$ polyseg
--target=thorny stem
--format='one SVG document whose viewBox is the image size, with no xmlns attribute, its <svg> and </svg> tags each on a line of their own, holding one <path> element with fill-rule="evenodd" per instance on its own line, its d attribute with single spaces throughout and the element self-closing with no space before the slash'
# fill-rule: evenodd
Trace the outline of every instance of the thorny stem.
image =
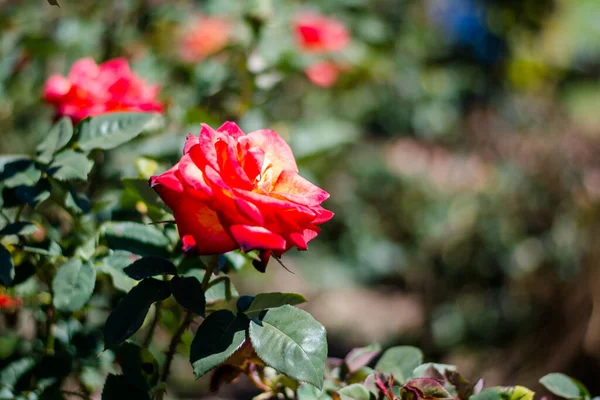
<svg viewBox="0 0 600 400">
<path fill-rule="evenodd" d="M 181 338 L 184 333 L 193 319 L 193 314 L 186 311 L 186 316 L 182 324 L 173 336 L 169 345 L 167 356 L 163 372 L 158 383 L 166 383 L 169 376 L 171 364 L 173 360 L 176 350 L 178 344 L 181 340 Z M 217 265 L 212 265 L 207 268 L 202 283 L 202 288 L 204 292 L 208 288 L 213 271 L 216 269 Z M 159 390 L 156 395 L 156 400 L 162 400 L 166 390 Z"/>
</svg>

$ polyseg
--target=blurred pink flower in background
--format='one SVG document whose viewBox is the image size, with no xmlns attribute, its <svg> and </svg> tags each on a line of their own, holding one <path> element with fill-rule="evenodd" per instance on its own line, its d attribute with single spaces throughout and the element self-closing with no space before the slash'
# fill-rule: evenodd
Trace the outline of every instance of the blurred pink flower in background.
<svg viewBox="0 0 600 400">
<path fill-rule="evenodd" d="M 199 62 L 208 56 L 218 52 L 228 44 L 230 39 L 231 26 L 228 20 L 220 17 L 208 16 L 201 15 L 193 18 L 187 23 L 181 34 L 179 42 L 179 55 L 183 61 L 191 63 Z"/>
<path fill-rule="evenodd" d="M 322 15 L 312 12 L 305 12 L 298 15 L 294 20 L 295 32 L 298 43 L 301 49 L 307 52 L 317 53 L 332 52 L 336 52 L 342 50 L 349 44 L 350 36 L 346 26 L 341 22 L 335 19 L 326 17 Z"/>
<path fill-rule="evenodd" d="M 317 86 L 324 87 L 329 87 L 336 83 L 338 79 L 340 72 L 342 71 L 342 67 L 337 64 L 333 62 L 327 61 L 321 61 L 323 62 L 318 62 L 306 68 L 305 72 L 308 78 L 311 82 Z"/>
<path fill-rule="evenodd" d="M 59 75 L 52 75 L 47 81 L 44 87 L 44 99 L 56 108 L 58 114 L 68 116 L 77 122 L 84 118 L 110 112 L 122 111 L 159 112 L 163 111 L 163 106 L 156 98 L 160 89 L 158 85 L 149 85 L 130 69 L 128 62 L 122 58 L 113 59 L 99 65 L 91 58 L 83 58 L 74 63 L 67 77 Z"/>
</svg>

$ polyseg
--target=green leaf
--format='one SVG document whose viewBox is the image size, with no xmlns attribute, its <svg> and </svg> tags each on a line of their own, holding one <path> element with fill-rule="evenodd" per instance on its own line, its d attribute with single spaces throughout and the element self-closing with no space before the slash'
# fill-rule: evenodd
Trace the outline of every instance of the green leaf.
<svg viewBox="0 0 600 400">
<path fill-rule="evenodd" d="M 279 307 L 285 305 L 295 305 L 303 303 L 307 301 L 305 297 L 300 294 L 294 293 L 288 293 L 275 292 L 271 293 L 261 293 L 256 295 L 249 306 L 244 312 L 249 317 L 257 315 L 261 312 L 269 309 Z"/>
<path fill-rule="evenodd" d="M 140 257 L 130 252 L 119 250 L 117 250 L 102 259 L 100 265 L 98 266 L 98 270 L 111 276 L 115 288 L 121 291 L 128 292 L 137 284 L 137 281 L 127 276 L 123 270 Z"/>
<path fill-rule="evenodd" d="M 73 128 L 71 120 L 69 117 L 63 117 L 59 122 L 54 125 L 45 138 L 37 147 L 37 160 L 43 164 L 47 164 L 51 162 L 55 153 L 68 144 L 73 135 Z"/>
<path fill-rule="evenodd" d="M 242 314 L 235 315 L 231 311 L 225 310 L 219 310 L 209 315 L 199 327 L 191 345 L 190 354 L 190 361 L 194 370 L 194 374 L 197 379 L 224 362 L 238 349 L 242 346 L 246 338 L 246 331 L 249 322 L 246 316 Z"/>
<path fill-rule="evenodd" d="M 123 270 L 128 276 L 136 280 L 141 280 L 149 277 L 166 274 L 171 275 L 177 275 L 177 270 L 174 264 L 168 260 L 162 257 L 148 256 L 137 260 Z"/>
<path fill-rule="evenodd" d="M 65 200 L 65 206 L 69 209 L 73 211 L 78 214 L 84 214 L 89 212 L 91 208 L 91 203 L 89 198 L 83 194 L 77 193 L 73 187 L 69 187 L 69 189 L 67 192 Z"/>
<path fill-rule="evenodd" d="M 238 296 L 239 294 L 228 276 L 224 275 L 219 276 L 210 280 L 209 287 L 205 293 L 205 297 L 207 304 L 214 304 L 223 300 L 228 300 Z M 194 276 L 200 281 L 204 279 L 205 270 L 197 268 L 190 268 L 181 275 L 184 276 Z M 184 269 L 180 263 L 180 270 Z"/>
<path fill-rule="evenodd" d="M 205 312 L 206 302 L 201 283 L 196 277 L 182 277 L 174 276 L 170 282 L 172 293 L 178 303 L 184 308 L 201 316 L 205 317 Z"/>
<path fill-rule="evenodd" d="M 13 390 L 18 381 L 20 377 L 32 369 L 35 365 L 35 361 L 31 358 L 22 358 L 7 365 L 0 373 L 0 381 L 3 386 L 7 386 Z"/>
<path fill-rule="evenodd" d="M 577 399 L 581 398 L 586 394 L 581 389 L 580 384 L 572 378 L 562 373 L 549 373 L 539 380 L 539 381 L 546 389 L 557 396 L 567 399 Z"/>
<path fill-rule="evenodd" d="M 165 256 L 169 254 L 166 249 L 170 243 L 168 238 L 156 227 L 139 223 L 131 222 L 108 222 L 101 227 L 101 231 L 106 238 L 110 248 L 116 250 L 125 250 L 142 255 L 152 255 Z"/>
<path fill-rule="evenodd" d="M 392 374 L 399 383 L 403 383 L 407 380 L 412 377 L 413 370 L 423 362 L 423 355 L 420 349 L 410 346 L 398 346 L 387 349 L 377 363 L 375 369 L 388 374 Z"/>
<path fill-rule="evenodd" d="M 164 300 L 170 296 L 169 282 L 149 278 L 142 281 L 127 294 L 109 316 L 104 327 L 105 348 L 113 348 L 134 334 L 142 325 L 151 305 L 155 302 Z"/>
<path fill-rule="evenodd" d="M 136 137 L 145 129 L 152 119 L 156 118 L 157 114 L 147 113 L 122 112 L 112 113 L 102 115 L 82 121 L 79 126 L 79 137 L 78 144 L 81 149 L 85 151 L 96 149 L 101 149 L 105 150 L 112 149 Z"/>
<path fill-rule="evenodd" d="M 126 342 L 118 350 L 117 355 L 117 359 L 123 371 L 124 375 L 131 384 L 144 391 L 150 390 L 158 383 L 159 373 L 159 366 L 157 361 L 151 352 L 147 349 L 132 343 Z"/>
<path fill-rule="evenodd" d="M 492 387 L 482 390 L 481 392 L 470 397 L 469 400 L 505 400 L 506 396 L 503 388 L 497 387 Z"/>
<path fill-rule="evenodd" d="M 338 391 L 341 396 L 341 400 L 370 400 L 370 392 L 361 384 L 353 384 L 343 388 Z"/>
<path fill-rule="evenodd" d="M 3 285 L 7 286 L 11 284 L 15 276 L 15 272 L 14 265 L 10 252 L 0 243 L 0 281 Z"/>
<path fill-rule="evenodd" d="M 21 186 L 34 186 L 39 180 L 41 176 L 41 172 L 35 165 L 32 160 L 26 159 L 21 159 L 19 160 L 15 160 L 5 164 L 2 173 L 2 177 L 5 187 L 10 188 L 15 188 Z"/>
<path fill-rule="evenodd" d="M 257 354 L 267 365 L 292 378 L 309 383 L 319 388 L 323 386 L 323 381 L 327 349 L 326 332 L 324 327 L 306 312 L 288 305 L 284 305 L 278 308 L 270 309 L 265 313 L 261 320 L 257 322 L 253 321 L 250 325 L 250 338 Z"/>
<path fill-rule="evenodd" d="M 0 236 L 17 235 L 28 235 L 37 232 L 39 228 L 34 224 L 30 222 L 22 221 L 9 224 L 0 230 Z"/>
<path fill-rule="evenodd" d="M 79 259 L 72 259 L 61 266 L 55 275 L 52 286 L 54 295 L 53 300 L 54 306 L 61 311 L 72 312 L 76 311 L 83 307 L 92 295 L 95 285 L 95 280 L 96 272 L 94 266 L 88 262 L 83 262 Z"/>
<path fill-rule="evenodd" d="M 109 374 L 103 387 L 101 399 L 104 400 L 150 400 L 149 392 L 141 390 L 129 382 L 125 376 L 119 375 Z"/>
<path fill-rule="evenodd" d="M 55 178 L 62 181 L 71 180 L 73 179 L 86 180 L 93 166 L 93 162 L 87 158 L 85 154 L 72 150 L 64 150 L 56 156 L 54 161 L 50 166 L 48 173 Z"/>
<path fill-rule="evenodd" d="M 456 371 L 456 367 L 452 365 L 447 364 L 435 363 L 426 363 L 420 365 L 414 369 L 412 373 L 412 377 L 417 378 L 425 377 L 425 372 L 430 368 L 434 368 L 437 372 L 443 376 L 445 376 L 446 371 Z"/>
</svg>

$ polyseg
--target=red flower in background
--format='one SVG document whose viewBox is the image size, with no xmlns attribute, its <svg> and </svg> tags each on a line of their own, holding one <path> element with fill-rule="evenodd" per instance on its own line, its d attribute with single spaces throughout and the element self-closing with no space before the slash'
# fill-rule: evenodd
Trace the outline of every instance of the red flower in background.
<svg viewBox="0 0 600 400">
<path fill-rule="evenodd" d="M 199 62 L 208 56 L 217 52 L 224 48 L 229 42 L 231 27 L 229 21 L 218 17 L 200 16 L 192 19 L 183 30 L 179 43 L 179 55 L 184 61 L 192 63 Z"/>
<path fill-rule="evenodd" d="M 218 254 L 240 248 L 244 251 L 261 250 L 261 263 L 256 268 L 263 270 L 272 252 L 277 256 L 294 247 L 306 251 L 308 242 L 318 235 L 320 230 L 317 226 L 332 218 L 333 214 L 319 205 L 330 195 L 300 176 L 291 149 L 277 133 L 271 130 L 260 130 L 246 134 L 234 123 L 228 122 L 216 130 L 203 123 L 199 137 L 188 135 L 182 158 L 174 167 L 162 174 L 151 178 L 149 183 L 172 210 L 186 250 L 194 249 L 200 254 Z"/>
<path fill-rule="evenodd" d="M 321 87 L 329 87 L 336 83 L 340 73 L 342 69 L 338 64 L 328 61 L 323 61 L 314 64 L 304 70 L 310 81 L 314 84 Z"/>
<path fill-rule="evenodd" d="M 21 298 L 13 297 L 5 293 L 0 293 L 0 309 L 14 309 L 22 306 L 22 302 Z"/>
<path fill-rule="evenodd" d="M 307 52 L 317 53 L 332 52 L 336 52 L 342 50 L 349 44 L 350 36 L 347 29 L 343 23 L 335 19 L 329 18 L 319 14 L 310 12 L 306 12 L 297 16 L 294 21 L 296 38 L 301 49 Z"/>
<path fill-rule="evenodd" d="M 92 58 L 83 58 L 74 63 L 67 77 L 56 75 L 51 76 L 47 81 L 44 88 L 44 99 L 55 106 L 59 115 L 70 116 L 75 123 L 84 118 L 110 112 L 123 111 L 158 112 L 163 111 L 163 106 L 156 98 L 160 88 L 156 85 L 149 85 L 130 69 L 127 60 L 121 58 L 117 58 L 98 65 Z"/>
</svg>

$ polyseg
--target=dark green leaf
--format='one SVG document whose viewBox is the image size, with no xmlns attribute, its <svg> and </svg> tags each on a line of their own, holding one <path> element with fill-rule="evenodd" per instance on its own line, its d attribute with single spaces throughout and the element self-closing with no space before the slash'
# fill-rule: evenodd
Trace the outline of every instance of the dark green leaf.
<svg viewBox="0 0 600 400">
<path fill-rule="evenodd" d="M 206 302 L 201 283 L 194 277 L 181 277 L 175 276 L 170 280 L 172 294 L 180 305 L 186 309 L 197 314 L 204 317 L 205 313 Z"/>
<path fill-rule="evenodd" d="M 386 350 L 374 368 L 387 374 L 392 374 L 398 382 L 403 383 L 411 377 L 413 372 L 416 367 L 422 364 L 423 358 L 423 354 L 418 348 L 410 346 L 397 346 Z"/>
<path fill-rule="evenodd" d="M 41 172 L 35 165 L 32 160 L 26 159 L 20 159 L 5 164 L 2 174 L 2 178 L 4 182 L 5 187 L 10 188 L 16 188 L 20 186 L 34 186 L 39 180 L 41 176 Z"/>
<path fill-rule="evenodd" d="M 152 303 L 163 300 L 170 296 L 169 282 L 149 278 L 142 281 L 127 294 L 109 316 L 104 329 L 104 338 L 106 348 L 113 348 L 134 334 L 142 325 Z"/>
<path fill-rule="evenodd" d="M 292 378 L 309 383 L 319 388 L 323 386 L 323 381 L 327 349 L 326 332 L 324 327 L 306 312 L 288 305 L 268 310 L 259 324 L 253 321 L 250 325 L 250 338 L 257 355 L 268 365 L 280 372 Z"/>
<path fill-rule="evenodd" d="M 339 390 L 340 397 L 341 395 L 341 400 L 370 400 L 370 392 L 361 384 L 352 384 Z"/>
<path fill-rule="evenodd" d="M 71 120 L 69 117 L 63 117 L 59 122 L 54 125 L 45 138 L 37 147 L 37 160 L 43 164 L 47 164 L 51 162 L 55 153 L 67 145 L 73 135 L 73 128 Z"/>
<path fill-rule="evenodd" d="M 15 276 L 14 264 L 10 252 L 0 243 L 0 281 L 3 285 L 7 286 L 11 284 Z"/>
<path fill-rule="evenodd" d="M 85 214 L 89 212 L 91 208 L 91 203 L 88 197 L 81 193 L 77 193 L 73 187 L 69 187 L 66 197 L 65 201 L 65 205 L 68 209 L 72 210 L 76 213 L 81 214 L 81 213 Z"/>
<path fill-rule="evenodd" d="M 235 315 L 231 311 L 225 310 L 219 310 L 209 315 L 200 326 L 192 343 L 190 353 L 190 361 L 194 369 L 195 378 L 199 378 L 212 369 L 226 361 L 244 342 L 246 338 L 246 330 L 248 326 L 248 319 L 242 314 Z"/>
<path fill-rule="evenodd" d="M 578 399 L 583 397 L 585 393 L 582 392 L 580 385 L 575 380 L 564 374 L 560 373 L 550 373 L 541 378 L 539 382 L 549 391 L 557 396 L 567 399 Z"/>
<path fill-rule="evenodd" d="M 126 377 L 122 375 L 117 375 L 109 374 L 104 385 L 101 400 L 150 400 L 150 396 L 148 392 L 144 391 L 129 383 Z"/>
<path fill-rule="evenodd" d="M 22 358 L 7 365 L 0 373 L 0 381 L 2 386 L 6 386 L 13 389 L 21 377 L 35 366 L 35 361 L 31 358 Z"/>
<path fill-rule="evenodd" d="M 239 297 L 236 303 L 236 306 L 239 312 L 244 312 L 249 308 L 252 303 L 254 299 L 254 296 L 253 296 L 244 295 Z"/>
<path fill-rule="evenodd" d="M 165 258 L 153 256 L 147 256 L 137 260 L 123 270 L 128 276 L 134 279 L 141 280 L 153 276 L 166 274 L 171 275 L 177 275 L 177 270 L 174 264 Z"/>
<path fill-rule="evenodd" d="M 60 8 L 60 6 L 57 0 L 47 0 L 48 4 L 53 5 L 51 6 L 56 6 Z"/>
<path fill-rule="evenodd" d="M 94 149 L 112 149 L 138 136 L 146 127 L 153 118 L 156 118 L 157 114 L 147 113 L 123 112 L 105 114 L 82 121 L 79 127 L 79 136 L 78 145 L 82 150 L 87 151 Z"/>
<path fill-rule="evenodd" d="M 168 253 L 166 249 L 170 243 L 168 238 L 155 226 L 132 222 L 110 222 L 104 224 L 101 231 L 107 239 L 109 247 L 115 250 L 125 250 L 142 255 L 151 255 L 166 256 Z"/>
<path fill-rule="evenodd" d="M 55 178 L 62 181 L 71 180 L 73 179 L 86 180 L 89 173 L 93 166 L 93 162 L 87 158 L 85 154 L 71 150 L 65 150 L 55 156 L 54 162 L 49 166 L 48 173 Z"/>
<path fill-rule="evenodd" d="M 261 293 L 256 295 L 247 309 L 242 312 L 246 313 L 250 317 L 257 315 L 261 312 L 271 308 L 275 308 L 284 305 L 295 305 L 303 303 L 307 301 L 305 297 L 300 294 L 294 293 L 288 293 L 274 292 L 272 293 Z"/>
<path fill-rule="evenodd" d="M 22 221 L 9 224 L 0 230 L 0 236 L 15 235 L 28 235 L 34 233 L 38 230 L 38 227 L 34 224 L 30 222 Z"/>
<path fill-rule="evenodd" d="M 131 384 L 144 391 L 150 390 L 158 383 L 159 371 L 159 366 L 157 361 L 151 352 L 147 349 L 141 347 L 132 343 L 127 342 L 118 348 L 117 359 L 123 371 L 124 375 Z"/>
<path fill-rule="evenodd" d="M 61 266 L 57 272 L 52 285 L 54 294 L 53 301 L 54 306 L 59 310 L 67 312 L 73 312 L 78 310 L 83 307 L 92 295 L 95 285 L 95 280 L 96 272 L 94 266 L 88 262 L 83 262 L 79 259 L 72 259 Z"/>
</svg>

